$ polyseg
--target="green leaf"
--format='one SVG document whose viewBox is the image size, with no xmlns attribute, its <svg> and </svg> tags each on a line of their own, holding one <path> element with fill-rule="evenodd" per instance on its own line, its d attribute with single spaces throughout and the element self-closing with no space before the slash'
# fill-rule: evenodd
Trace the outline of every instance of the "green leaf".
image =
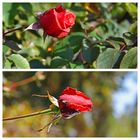
<svg viewBox="0 0 140 140">
<path fill-rule="evenodd" d="M 12 7 L 12 3 L 3 3 L 3 14 L 4 12 L 3 17 L 3 21 L 5 22 L 6 26 L 10 23 L 9 22 L 10 12 L 8 11 L 10 11 Z"/>
<path fill-rule="evenodd" d="M 4 65 L 4 69 L 11 69 L 11 66 L 12 64 L 7 58 Z"/>
<path fill-rule="evenodd" d="M 68 61 L 60 57 L 54 57 L 51 62 L 51 68 L 61 68 L 67 64 L 68 62 Z"/>
<path fill-rule="evenodd" d="M 94 31 L 93 31 L 88 34 L 89 36 L 90 37 L 91 37 L 95 40 L 101 40 L 102 39 L 101 36 L 100 36 Z"/>
<path fill-rule="evenodd" d="M 17 51 L 21 50 L 17 43 L 12 40 L 6 40 L 4 44 L 13 50 Z"/>
<path fill-rule="evenodd" d="M 27 59 L 26 59 L 22 56 L 18 54 L 13 54 L 8 58 L 13 61 L 17 68 L 25 69 L 29 69 L 30 67 L 29 63 L 28 63 Z"/>
<path fill-rule="evenodd" d="M 30 60 L 29 64 L 30 62 L 30 67 L 35 69 L 42 68 L 43 69 L 47 67 L 45 66 L 44 66 L 42 62 L 40 61 L 42 60 L 34 59 L 32 60 Z"/>
<path fill-rule="evenodd" d="M 7 3 L 9 4 L 5 3 L 4 5 L 4 9 L 3 7 L 5 14 L 3 15 L 7 15 L 5 17 L 5 21 L 7 21 L 6 25 L 8 22 L 8 26 L 9 24 L 10 26 L 14 24 L 15 17 L 17 14 L 18 12 L 19 14 L 18 9 L 20 5 L 19 3 L 13 3 L 11 4 Z M 5 10 L 8 6 L 8 8 L 5 12 Z"/>
<path fill-rule="evenodd" d="M 137 16 L 137 7 L 135 3 L 126 3 L 125 5 L 127 12 L 133 17 L 131 18 L 136 18 Z"/>
<path fill-rule="evenodd" d="M 100 51 L 101 50 L 97 47 L 84 47 L 82 50 L 83 56 L 86 62 L 91 63 L 96 60 L 99 55 Z"/>
<path fill-rule="evenodd" d="M 117 61 L 120 55 L 120 52 L 118 50 L 110 48 L 108 48 L 102 53 L 101 53 L 97 59 L 97 68 L 105 68 L 103 69 L 108 68 L 113 68 L 113 67 Z"/>
<path fill-rule="evenodd" d="M 69 46 L 73 51 L 73 52 L 77 52 L 81 46 L 82 45 L 82 41 L 84 37 L 84 33 L 79 32 L 75 32 L 73 33 L 72 33 L 67 37 L 59 41 L 56 45 L 55 49 L 54 50 L 54 55 L 55 53 L 59 53 L 65 51 L 66 51 L 66 48 L 67 50 Z"/>
<path fill-rule="evenodd" d="M 69 46 L 73 49 L 77 51 L 77 49 L 79 49 L 81 47 L 82 41 L 84 38 L 84 33 L 80 32 L 74 32 L 76 33 L 71 33 L 71 34 L 68 38 L 68 40 Z"/>
<path fill-rule="evenodd" d="M 23 3 L 20 5 L 24 10 L 25 11 L 28 13 L 32 13 L 32 5 L 29 3 Z"/>
<path fill-rule="evenodd" d="M 123 58 L 121 64 L 120 63 L 120 68 L 136 68 L 137 66 L 137 47 L 133 47 L 135 48 L 130 49 Z"/>
<path fill-rule="evenodd" d="M 77 18 L 85 17 L 87 14 L 87 13 L 83 7 L 78 6 L 74 6 L 70 9 L 76 14 Z"/>
<path fill-rule="evenodd" d="M 72 60 L 74 54 L 72 48 L 68 47 L 65 48 L 60 50 L 58 50 L 55 52 L 54 53 L 55 56 L 59 56 L 65 59 Z"/>
<path fill-rule="evenodd" d="M 8 46 L 4 45 L 3 46 L 3 53 L 6 54 L 8 53 L 10 49 L 9 48 Z"/>
<path fill-rule="evenodd" d="M 131 25 L 129 28 L 129 32 L 135 33 L 136 35 L 137 31 L 137 21 L 136 21 L 132 24 Z"/>
<path fill-rule="evenodd" d="M 85 67 L 80 63 L 71 63 L 70 61 L 69 66 L 70 64 L 70 68 L 74 69 L 78 68 L 76 69 L 83 69 Z"/>
<path fill-rule="evenodd" d="M 40 53 L 38 48 L 36 47 L 24 47 L 26 48 L 21 48 L 23 49 L 18 52 L 21 54 L 27 54 L 29 56 L 34 57 L 39 56 Z"/>
<path fill-rule="evenodd" d="M 124 17 L 124 16 L 126 12 L 125 8 L 124 10 L 124 5 L 122 3 L 118 3 L 113 5 L 115 6 L 112 8 L 111 14 L 113 18 L 118 19 L 116 18 L 121 19 Z"/>
<path fill-rule="evenodd" d="M 130 32 L 126 32 L 122 34 L 124 35 L 123 36 L 125 41 L 128 47 L 129 46 L 133 46 L 137 40 L 136 35 L 136 34 Z"/>
</svg>

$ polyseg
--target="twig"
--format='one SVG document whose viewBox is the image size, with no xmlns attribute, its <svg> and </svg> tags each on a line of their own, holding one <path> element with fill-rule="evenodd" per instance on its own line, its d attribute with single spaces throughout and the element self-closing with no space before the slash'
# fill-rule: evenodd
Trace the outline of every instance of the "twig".
<svg viewBox="0 0 140 140">
<path fill-rule="evenodd" d="M 48 95 L 44 95 L 32 94 L 32 96 L 34 96 L 44 98 L 48 98 Z"/>
</svg>

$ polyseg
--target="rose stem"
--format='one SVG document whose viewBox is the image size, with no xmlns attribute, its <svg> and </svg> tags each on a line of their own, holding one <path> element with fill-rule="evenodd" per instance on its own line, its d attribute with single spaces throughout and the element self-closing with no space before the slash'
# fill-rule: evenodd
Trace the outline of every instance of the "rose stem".
<svg viewBox="0 0 140 140">
<path fill-rule="evenodd" d="M 16 27 L 18 28 L 11 29 L 5 32 L 4 31 L 4 36 L 12 32 L 16 32 L 14 31 L 22 29 L 25 27 Z"/>
<path fill-rule="evenodd" d="M 53 110 L 49 109 L 46 109 L 38 112 L 36 112 L 29 114 L 23 115 L 14 117 L 4 118 L 3 121 L 9 121 L 18 119 L 30 117 L 43 114 L 48 113 L 55 113 L 51 111 Z"/>
</svg>

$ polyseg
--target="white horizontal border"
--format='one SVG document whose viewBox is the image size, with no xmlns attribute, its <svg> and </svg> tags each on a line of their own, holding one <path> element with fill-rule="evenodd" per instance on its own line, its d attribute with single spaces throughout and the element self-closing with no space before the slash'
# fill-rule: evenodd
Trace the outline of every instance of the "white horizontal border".
<svg viewBox="0 0 140 140">
<path fill-rule="evenodd" d="M 29 71 L 33 72 L 40 71 L 48 72 L 46 71 L 51 72 L 66 72 L 64 71 L 69 72 L 77 72 L 75 71 L 80 72 L 129 72 L 133 71 L 137 72 L 139 70 L 137 69 L 49 69 L 45 68 L 47 69 L 3 69 L 3 72 L 31 72 Z"/>
</svg>

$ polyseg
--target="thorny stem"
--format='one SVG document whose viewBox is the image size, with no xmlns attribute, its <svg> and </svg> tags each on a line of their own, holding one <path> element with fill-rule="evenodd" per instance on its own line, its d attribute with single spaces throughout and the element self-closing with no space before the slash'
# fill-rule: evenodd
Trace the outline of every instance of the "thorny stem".
<svg viewBox="0 0 140 140">
<path fill-rule="evenodd" d="M 11 29 L 5 32 L 4 31 L 4 36 L 10 33 L 14 32 L 18 30 L 20 30 L 26 27 L 16 27 L 18 28 Z"/>
<path fill-rule="evenodd" d="M 10 121 L 19 119 L 24 118 L 35 116 L 44 114 L 49 113 L 50 114 L 51 113 L 55 113 L 50 109 L 47 109 L 37 112 L 32 113 L 24 115 L 14 117 L 4 118 L 3 121 Z"/>
<path fill-rule="evenodd" d="M 16 31 L 19 30 L 26 28 L 28 27 L 26 26 L 22 26 L 24 27 L 16 27 L 18 28 L 9 29 L 9 30 L 5 32 L 3 30 L 3 43 L 7 42 L 6 41 L 6 35 L 8 34 Z"/>
</svg>

